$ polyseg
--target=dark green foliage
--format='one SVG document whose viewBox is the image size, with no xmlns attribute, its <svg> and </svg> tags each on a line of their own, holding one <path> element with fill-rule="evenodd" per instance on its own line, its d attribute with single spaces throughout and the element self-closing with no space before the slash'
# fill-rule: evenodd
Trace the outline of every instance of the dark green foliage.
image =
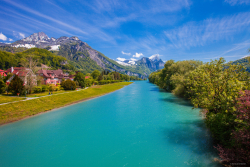
<svg viewBox="0 0 250 167">
<path fill-rule="evenodd" d="M 93 78 L 93 79 L 97 79 L 100 74 L 101 73 L 97 70 L 96 70 L 94 71 L 93 71 L 91 75 Z"/>
<path fill-rule="evenodd" d="M 6 88 L 6 84 L 1 76 L 0 77 L 0 94 L 5 92 Z"/>
<path fill-rule="evenodd" d="M 22 79 L 20 79 L 16 74 L 13 79 L 11 81 L 8 87 L 9 91 L 11 91 L 15 96 L 17 93 L 21 93 L 19 94 L 23 93 L 24 89 L 24 87 Z"/>
<path fill-rule="evenodd" d="M 78 82 L 79 86 L 84 87 L 85 87 L 85 83 L 84 85 L 85 79 L 85 75 L 83 73 L 79 72 L 75 75 L 74 80 L 74 81 Z"/>
<path fill-rule="evenodd" d="M 99 81 L 103 80 L 103 76 L 101 75 L 99 75 L 98 80 Z"/>
<path fill-rule="evenodd" d="M 71 79 L 67 79 L 67 80 L 62 82 L 61 85 L 64 89 L 65 90 L 75 90 L 76 88 L 76 83 L 75 82 L 70 80 Z"/>
<path fill-rule="evenodd" d="M 39 93 L 43 91 L 42 86 L 37 86 L 32 89 L 34 89 L 34 93 Z"/>
</svg>

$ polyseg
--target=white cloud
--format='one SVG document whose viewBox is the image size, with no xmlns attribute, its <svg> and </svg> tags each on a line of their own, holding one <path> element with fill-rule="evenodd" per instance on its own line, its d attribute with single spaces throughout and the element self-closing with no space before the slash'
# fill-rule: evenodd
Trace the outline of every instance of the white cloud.
<svg viewBox="0 0 250 167">
<path fill-rule="evenodd" d="M 250 24 L 250 12 L 245 12 L 247 13 L 242 13 L 228 17 L 225 17 L 221 19 L 208 19 L 201 22 L 196 22 L 198 23 L 191 22 L 179 28 L 164 32 L 166 36 L 172 43 L 174 47 L 179 48 L 188 48 L 198 46 L 202 46 L 210 42 L 216 41 L 229 38 L 233 35 L 243 31 L 245 29 L 249 28 Z"/>
<path fill-rule="evenodd" d="M 242 57 L 240 58 L 243 58 L 250 57 L 250 55 L 246 55 Z"/>
<path fill-rule="evenodd" d="M 25 38 L 25 34 L 19 32 L 13 31 L 13 34 L 16 38 L 21 39 Z"/>
<path fill-rule="evenodd" d="M 21 33 L 19 33 L 19 35 L 21 38 L 25 38 L 25 34 Z"/>
<path fill-rule="evenodd" d="M 130 53 L 126 53 L 122 51 L 121 53 L 125 55 L 131 56 L 130 55 L 132 54 Z"/>
<path fill-rule="evenodd" d="M 47 15 L 41 13 L 32 9 L 22 5 L 18 3 L 14 2 L 10 0 L 6 1 L 8 0 L 3 0 L 6 2 L 16 7 L 28 12 L 38 16 L 46 19 L 61 25 L 65 27 L 69 28 L 80 33 L 85 34 L 89 34 L 85 32 L 80 29 L 80 28 L 72 26 L 72 25 L 65 23 L 59 20 L 57 20 Z"/>
<path fill-rule="evenodd" d="M 158 58 L 162 55 L 156 54 L 153 55 L 148 58 L 152 60 L 155 59 L 160 59 Z"/>
<path fill-rule="evenodd" d="M 144 55 L 141 53 L 137 53 L 136 51 L 136 54 L 132 56 L 138 58 Z"/>
<path fill-rule="evenodd" d="M 13 41 L 13 39 L 9 38 L 9 41 Z"/>
<path fill-rule="evenodd" d="M 125 61 L 127 59 L 118 57 L 117 60 L 120 61 Z"/>
<path fill-rule="evenodd" d="M 131 61 L 136 61 L 138 60 L 134 58 L 130 58 Z"/>
<path fill-rule="evenodd" d="M 0 33 L 0 40 L 6 41 L 7 39 L 7 38 L 4 34 Z"/>
<path fill-rule="evenodd" d="M 226 0 L 224 1 L 228 3 L 232 6 L 239 4 L 250 4 L 250 0 Z"/>
</svg>

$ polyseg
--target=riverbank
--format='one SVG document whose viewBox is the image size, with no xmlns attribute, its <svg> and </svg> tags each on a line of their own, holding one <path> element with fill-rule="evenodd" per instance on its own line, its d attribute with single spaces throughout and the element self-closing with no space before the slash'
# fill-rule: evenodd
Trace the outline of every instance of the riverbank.
<svg viewBox="0 0 250 167">
<path fill-rule="evenodd" d="M 16 121 L 35 115 L 55 109 L 84 101 L 104 95 L 112 92 L 122 88 L 132 83 L 133 82 L 119 82 L 121 83 L 117 83 L 105 85 L 100 85 L 89 88 L 83 91 L 79 91 L 65 94 L 61 94 L 45 97 L 30 100 L 26 101 L 22 101 L 14 103 L 7 104 L 3 106 L 0 106 L 0 125 L 13 122 Z"/>
</svg>

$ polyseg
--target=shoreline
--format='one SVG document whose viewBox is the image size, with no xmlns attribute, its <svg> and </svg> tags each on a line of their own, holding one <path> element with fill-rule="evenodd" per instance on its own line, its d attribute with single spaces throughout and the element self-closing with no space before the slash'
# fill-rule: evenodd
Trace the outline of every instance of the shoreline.
<svg viewBox="0 0 250 167">
<path fill-rule="evenodd" d="M 77 104 L 83 102 L 95 99 L 109 94 L 116 92 L 116 91 L 121 89 L 133 83 L 134 82 L 130 82 L 130 84 L 126 85 L 122 85 L 124 86 L 120 88 L 100 95 L 92 96 L 94 97 L 83 98 L 83 99 L 71 102 L 69 102 L 69 103 L 62 106 L 53 108 L 48 110 L 42 111 L 38 113 L 33 115 L 29 115 L 19 119 L 14 120 L 7 122 L 9 121 L 2 123 L 0 123 L 0 127 L 6 125 L 27 119 L 31 117 L 38 116 L 42 114 L 44 114 L 48 112 L 52 112 L 62 108 Z"/>
</svg>

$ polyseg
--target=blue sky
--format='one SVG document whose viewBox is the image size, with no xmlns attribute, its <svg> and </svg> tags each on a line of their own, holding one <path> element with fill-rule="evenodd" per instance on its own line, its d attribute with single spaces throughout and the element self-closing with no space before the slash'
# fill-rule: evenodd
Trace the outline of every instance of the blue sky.
<svg viewBox="0 0 250 167">
<path fill-rule="evenodd" d="M 107 56 L 113 59 L 122 58 L 129 59 L 133 58 L 138 59 L 142 57 L 148 57 L 158 54 L 163 61 L 173 59 L 177 61 L 193 59 L 206 62 L 219 57 L 223 57 L 228 61 L 239 59 L 249 54 L 248 49 L 250 46 L 250 0 L 146 0 L 148 1 L 139 0 L 45 0 L 33 1 L 29 0 L 0 0 L 0 42 L 12 42 L 37 32 L 44 32 L 50 37 L 58 38 L 61 36 L 76 36 L 83 41 L 88 43 L 91 47 L 103 53 Z"/>
</svg>

